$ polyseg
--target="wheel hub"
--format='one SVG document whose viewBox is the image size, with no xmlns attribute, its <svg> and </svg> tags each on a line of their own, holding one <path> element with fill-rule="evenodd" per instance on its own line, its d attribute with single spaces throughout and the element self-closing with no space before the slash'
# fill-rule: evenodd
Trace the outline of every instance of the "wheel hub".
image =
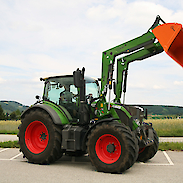
<svg viewBox="0 0 183 183">
<path fill-rule="evenodd" d="M 122 148 L 120 143 L 118 139 L 113 135 L 109 134 L 105 134 L 101 136 L 100 136 L 96 143 L 95 148 L 96 153 L 99 159 L 103 162 L 107 164 L 111 164 L 116 162 L 120 157 L 122 152 Z"/>
<path fill-rule="evenodd" d="M 114 144 L 108 144 L 107 146 L 107 150 L 110 154 L 111 153 L 115 151 L 115 147 Z"/>
<path fill-rule="evenodd" d="M 43 131 L 41 135 L 40 133 L 40 137 L 41 141 L 44 140 L 42 141 L 46 140 L 47 135 L 46 135 Z"/>
</svg>

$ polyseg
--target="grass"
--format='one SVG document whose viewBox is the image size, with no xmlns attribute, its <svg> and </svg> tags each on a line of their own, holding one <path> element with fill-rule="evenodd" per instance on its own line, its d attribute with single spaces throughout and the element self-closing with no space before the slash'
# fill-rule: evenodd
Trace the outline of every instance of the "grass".
<svg viewBox="0 0 183 183">
<path fill-rule="evenodd" d="M 17 134 L 18 132 L 18 127 L 21 123 L 21 121 L 19 120 L 15 121 L 17 120 L 5 120 L 7 121 L 3 120 L 1 121 L 0 122 L 0 134 Z"/>
<path fill-rule="evenodd" d="M 162 137 L 166 136 L 167 137 L 183 137 L 183 119 L 150 119 L 143 121 L 148 123 L 151 122 L 158 135 L 158 136 Z M 9 120 L 5 121 L 0 121 L 0 134 L 17 134 L 18 132 L 18 127 L 21 123 L 21 121 L 20 120 L 16 121 Z M 174 150 L 183 151 L 183 143 L 164 142 L 163 142 L 159 144 L 159 150 Z M 0 142 L 0 147 L 7 148 L 9 147 L 14 148 L 19 148 L 19 145 L 17 141 L 9 141 L 7 142 Z"/>
<path fill-rule="evenodd" d="M 175 151 L 183 151 L 183 145 L 182 141 L 181 143 L 176 142 L 178 143 L 170 142 L 161 142 L 159 145 L 159 150 L 164 151 L 168 150 Z M 18 143 L 18 141 L 8 141 L 6 142 L 0 142 L 0 148 L 20 148 L 20 147 Z"/>
<path fill-rule="evenodd" d="M 5 142 L 0 142 L 0 147 L 3 148 L 20 148 L 20 144 L 19 146 L 18 141 L 9 141 Z"/>
<path fill-rule="evenodd" d="M 183 151 L 183 142 L 175 142 L 177 143 L 173 142 L 161 142 L 159 145 L 159 150 L 166 151 L 164 150 L 169 150 L 176 151 L 174 150 L 179 151 Z"/>
<path fill-rule="evenodd" d="M 153 127 L 156 131 L 158 135 L 158 136 L 163 137 L 183 137 L 183 119 L 153 119 L 149 120 L 150 119 L 143 121 L 149 123 L 150 121 L 153 125 Z"/>
<path fill-rule="evenodd" d="M 143 121 L 148 123 L 151 122 L 158 135 L 158 136 L 163 137 L 183 137 L 183 119 L 150 119 Z M 0 134 L 17 134 L 18 132 L 18 127 L 21 123 L 21 121 L 20 120 L 16 121 L 11 120 L 7 120 L 5 121 L 0 121 Z"/>
</svg>

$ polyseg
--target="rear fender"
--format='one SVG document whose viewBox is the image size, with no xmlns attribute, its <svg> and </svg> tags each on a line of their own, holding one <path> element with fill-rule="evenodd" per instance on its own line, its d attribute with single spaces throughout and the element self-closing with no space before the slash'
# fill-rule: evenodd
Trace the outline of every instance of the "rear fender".
<svg viewBox="0 0 183 183">
<path fill-rule="evenodd" d="M 27 109 L 22 113 L 21 118 L 24 118 L 26 114 L 30 112 L 32 110 L 39 109 L 43 110 L 48 113 L 48 114 L 51 118 L 53 120 L 54 124 L 61 125 L 63 124 L 62 120 L 64 119 L 64 121 L 68 121 L 69 124 L 68 118 L 67 120 L 63 115 L 63 119 L 61 119 L 55 110 L 51 107 L 47 105 L 43 104 L 37 104 L 35 105 L 34 105 Z"/>
</svg>

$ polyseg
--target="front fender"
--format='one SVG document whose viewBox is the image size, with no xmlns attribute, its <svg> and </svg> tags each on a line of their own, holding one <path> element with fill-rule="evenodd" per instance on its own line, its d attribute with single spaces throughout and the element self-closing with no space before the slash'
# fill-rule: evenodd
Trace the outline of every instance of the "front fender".
<svg viewBox="0 0 183 183">
<path fill-rule="evenodd" d="M 85 151 L 86 149 L 86 145 L 87 137 L 93 128 L 99 124 L 106 122 L 108 123 L 114 121 L 115 120 L 119 120 L 115 118 L 105 118 L 107 119 L 103 119 L 98 121 L 91 126 L 87 131 L 84 136 L 82 143 L 82 150 Z"/>
</svg>

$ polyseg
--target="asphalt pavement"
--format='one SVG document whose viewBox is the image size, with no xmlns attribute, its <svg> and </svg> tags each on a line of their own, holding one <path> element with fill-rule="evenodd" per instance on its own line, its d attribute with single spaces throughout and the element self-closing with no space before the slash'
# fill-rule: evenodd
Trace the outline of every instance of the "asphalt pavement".
<svg viewBox="0 0 183 183">
<path fill-rule="evenodd" d="M 92 166 L 88 156 L 78 157 L 68 156 L 64 155 L 61 159 L 50 165 L 40 165 L 28 163 L 26 158 L 23 158 L 22 154 L 18 148 L 0 148 L 0 182 L 16 183 L 43 182 L 58 182 L 67 183 L 74 182 L 79 183 L 83 182 L 92 183 L 112 183 L 110 182 L 122 183 L 120 182 L 127 183 L 131 182 L 138 183 L 147 183 L 145 182 L 154 183 L 158 182 L 165 183 L 183 183 L 183 176 L 182 172 L 183 168 L 183 152 L 169 151 L 158 151 L 156 155 L 150 160 L 146 163 L 136 162 L 130 169 L 126 171 L 121 174 L 112 174 L 108 173 L 97 172 L 94 166 Z M 170 138 L 160 137 L 160 142 L 183 142 L 183 137 L 172 137 Z M 17 135 L 10 135 L 0 134 L 0 141 L 11 141 L 18 140 Z"/>
<path fill-rule="evenodd" d="M 0 142 L 11 141 L 17 141 L 18 139 L 17 135 L 12 135 L 4 134 L 0 134 Z M 159 142 L 183 142 L 183 137 L 160 137 L 159 140 Z"/>
<path fill-rule="evenodd" d="M 182 172 L 183 168 L 183 152 L 169 151 L 158 151 L 156 155 L 152 159 L 145 163 L 136 162 L 130 169 L 126 171 L 121 174 L 114 174 L 99 172 L 97 172 L 94 166 L 92 166 L 88 156 L 78 157 L 64 156 L 59 160 L 52 164 L 48 165 L 41 165 L 28 163 L 26 158 L 23 158 L 22 152 L 21 154 L 18 148 L 0 148 L 0 182 L 5 183 L 27 183 L 31 182 L 38 183 L 42 182 L 49 183 L 56 183 L 60 182 L 65 183 L 73 183 L 71 182 L 80 183 L 84 182 L 91 183 L 109 183 L 113 182 L 118 183 L 168 183 L 183 183 L 183 176 Z"/>
<path fill-rule="evenodd" d="M 0 142 L 11 141 L 17 141 L 18 139 L 17 135 L 1 134 L 0 135 Z"/>
</svg>

